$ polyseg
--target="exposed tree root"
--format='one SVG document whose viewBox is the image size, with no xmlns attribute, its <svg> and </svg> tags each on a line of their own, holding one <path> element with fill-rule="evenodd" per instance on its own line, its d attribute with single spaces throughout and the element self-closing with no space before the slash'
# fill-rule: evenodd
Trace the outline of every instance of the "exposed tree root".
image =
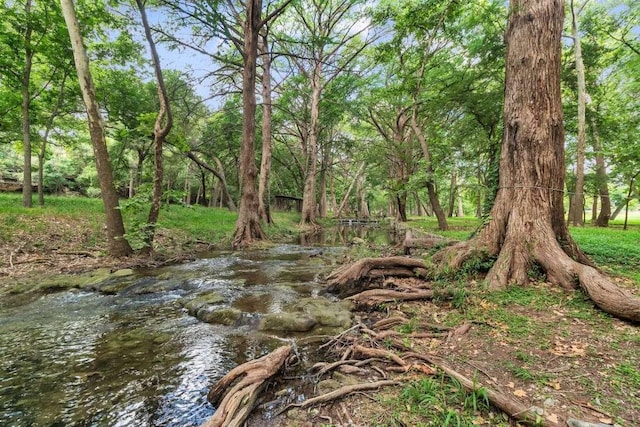
<svg viewBox="0 0 640 427">
<path fill-rule="evenodd" d="M 220 380 L 209 392 L 208 399 L 212 404 L 217 405 L 217 410 L 213 415 L 202 427 L 219 427 L 241 426 L 249 415 L 260 392 L 268 379 L 275 375 L 284 365 L 292 350 L 291 346 L 283 346 L 262 357 L 243 364 L 233 369 Z M 244 376 L 224 394 L 224 398 L 221 399 L 223 391 L 242 376 Z"/>
<path fill-rule="evenodd" d="M 453 270 L 461 268 L 464 264 L 472 259 L 485 261 L 498 254 L 497 258 L 487 275 L 487 279 L 490 289 L 496 290 L 505 288 L 510 284 L 526 285 L 530 280 L 528 272 L 533 264 L 541 266 L 550 282 L 568 290 L 579 288 L 602 310 L 618 318 L 640 323 L 640 297 L 618 286 L 609 278 L 592 265 L 579 250 L 575 247 L 577 261 L 570 257 L 549 233 L 542 233 L 538 240 L 528 245 L 509 239 L 505 240 L 498 253 L 486 239 L 482 240 L 482 235 L 477 238 L 446 248 L 434 255 L 433 260 L 440 270 Z"/>
<path fill-rule="evenodd" d="M 428 299 L 433 299 L 435 295 L 434 291 L 430 290 L 414 291 L 405 292 L 401 291 L 382 289 L 374 289 L 370 290 L 367 290 L 347 298 L 348 299 L 354 301 L 358 307 L 363 306 L 374 307 L 382 303 L 398 301 L 410 301 Z M 439 293 L 438 296 L 447 296 L 443 293 Z"/>
<path fill-rule="evenodd" d="M 416 353 L 409 353 L 404 356 L 405 359 L 410 358 L 415 358 L 426 361 L 440 369 L 448 375 L 461 383 L 463 387 L 470 391 L 485 390 L 487 397 L 492 404 L 506 413 L 512 418 L 527 425 L 539 425 L 537 416 L 530 406 L 528 407 L 518 400 L 511 396 L 484 386 L 476 380 L 472 380 L 457 371 L 443 360 L 438 358 Z M 559 427 L 560 424 L 551 420 L 547 419 L 543 425 L 550 427 Z"/>
<path fill-rule="evenodd" d="M 344 298 L 358 293 L 368 288 L 370 283 L 377 279 L 390 276 L 409 277 L 413 277 L 424 276 L 426 272 L 426 266 L 423 260 L 404 257 L 389 257 L 385 258 L 365 258 L 360 260 L 353 264 L 342 267 L 331 274 L 327 279 L 329 284 L 327 292 L 338 295 L 339 297 Z"/>
<path fill-rule="evenodd" d="M 305 409 L 317 405 L 341 398 L 353 393 L 372 390 L 377 390 L 382 387 L 393 386 L 401 384 L 399 381 L 387 380 L 382 380 L 380 381 L 344 386 L 325 394 L 309 399 L 297 404 L 291 404 L 284 408 L 284 409 L 281 413 L 293 408 Z"/>
</svg>

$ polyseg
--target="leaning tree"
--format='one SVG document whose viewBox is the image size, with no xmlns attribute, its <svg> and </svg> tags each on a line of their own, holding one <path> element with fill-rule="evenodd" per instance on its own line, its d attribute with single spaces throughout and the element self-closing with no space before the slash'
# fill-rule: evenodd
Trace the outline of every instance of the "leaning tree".
<svg viewBox="0 0 640 427">
<path fill-rule="evenodd" d="M 474 238 L 445 249 L 434 256 L 437 266 L 457 269 L 472 258 L 496 258 L 487 278 L 491 289 L 499 289 L 513 283 L 524 286 L 529 280 L 528 273 L 533 265 L 538 265 L 544 270 L 549 281 L 564 288 L 573 289 L 579 287 L 603 310 L 619 318 L 640 321 L 640 298 L 620 288 L 598 270 L 579 248 L 570 235 L 564 219 L 563 197 L 564 175 L 564 135 L 560 83 L 561 39 L 564 15 L 564 3 L 556 0 L 511 0 L 506 39 L 507 46 L 506 63 L 504 117 L 504 131 L 500 164 L 499 186 L 490 219 Z"/>
</svg>

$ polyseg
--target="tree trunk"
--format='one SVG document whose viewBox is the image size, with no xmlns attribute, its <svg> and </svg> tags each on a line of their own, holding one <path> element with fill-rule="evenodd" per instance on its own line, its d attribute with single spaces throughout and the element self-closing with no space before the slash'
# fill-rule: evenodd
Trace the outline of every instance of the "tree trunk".
<svg viewBox="0 0 640 427">
<path fill-rule="evenodd" d="M 624 206 L 625 208 L 625 216 L 623 228 L 625 230 L 627 230 L 628 224 L 628 219 L 629 203 L 631 199 L 633 192 L 633 187 L 635 179 L 637 178 L 640 173 L 640 172 L 638 172 L 632 176 L 630 180 L 629 185 L 627 196 L 625 200 Z"/>
<path fill-rule="evenodd" d="M 564 288 L 574 289 L 578 284 L 598 307 L 614 316 L 640 322 L 640 298 L 618 287 L 595 268 L 571 238 L 563 216 L 564 154 L 564 136 L 560 84 L 561 40 L 564 12 L 564 3 L 556 0 L 515 0 L 510 3 L 509 25 L 506 34 L 507 50 L 505 83 L 504 132 L 500 166 L 500 183 L 490 221 L 474 238 L 441 251 L 433 258 L 442 267 L 459 268 L 472 257 L 480 258 L 497 257 L 487 277 L 491 289 L 501 289 L 512 283 L 523 285 L 529 282 L 528 272 L 533 264 L 539 265 L 545 272 L 549 281 Z"/>
<path fill-rule="evenodd" d="M 258 211 L 260 220 L 268 224 L 274 223 L 270 211 L 270 177 L 272 158 L 272 111 L 271 76 L 271 53 L 269 49 L 268 38 L 268 34 L 265 28 L 265 32 L 261 36 L 260 50 L 261 50 L 263 72 L 262 77 L 262 97 L 263 101 L 262 136 L 262 151 L 258 192 Z"/>
<path fill-rule="evenodd" d="M 457 194 L 457 217 L 463 217 L 465 216 L 464 212 L 464 208 L 462 195 L 458 189 Z"/>
<path fill-rule="evenodd" d="M 576 182 L 575 193 L 569 216 L 569 222 L 576 226 L 584 226 L 584 170 L 586 138 L 586 94 L 585 71 L 582 55 L 581 42 L 578 30 L 578 25 L 576 13 L 573 0 L 570 3 L 571 12 L 572 34 L 575 56 L 577 78 L 578 84 L 578 130 L 577 147 L 576 170 Z"/>
<path fill-rule="evenodd" d="M 438 221 L 438 228 L 443 231 L 447 230 L 448 226 L 445 213 L 441 206 L 433 178 L 434 174 L 434 170 L 432 162 L 428 143 L 417 122 L 417 110 L 414 108 L 411 121 L 411 127 L 420 144 L 427 166 L 427 181 L 426 185 L 430 204 Z"/>
<path fill-rule="evenodd" d="M 602 142 L 600 139 L 598 130 L 594 119 L 592 117 L 591 122 L 591 127 L 593 135 L 593 145 L 595 153 L 596 169 L 596 178 L 599 195 L 600 195 L 601 203 L 600 211 L 596 219 L 595 224 L 598 227 L 608 227 L 611 214 L 611 202 L 608 190 L 608 179 L 605 165 Z"/>
<path fill-rule="evenodd" d="M 339 206 L 335 213 L 335 218 L 340 218 L 344 209 L 347 205 L 351 192 L 359 177 L 363 170 L 366 163 L 362 162 L 360 166 L 352 180 Z"/>
<path fill-rule="evenodd" d="M 118 197 L 114 183 L 104 132 L 102 120 L 96 98 L 95 89 L 89 69 L 89 60 L 84 47 L 81 34 L 72 0 L 61 0 L 61 7 L 69 33 L 73 51 L 75 63 L 81 90 L 87 111 L 90 133 L 105 212 L 109 254 L 115 257 L 129 256 L 133 251 L 125 237 L 125 230 L 119 206 Z"/>
<path fill-rule="evenodd" d="M 45 203 L 44 198 L 44 173 L 43 168 L 47 150 L 49 137 L 56 117 L 58 116 L 64 99 L 65 83 L 69 73 L 65 70 L 60 86 L 56 103 L 47 120 L 45 127 L 45 131 L 41 142 L 41 146 L 38 155 L 38 202 L 39 206 L 44 206 Z"/>
<path fill-rule="evenodd" d="M 228 191 L 224 169 L 221 162 L 218 158 L 213 158 L 218 168 L 217 170 L 197 157 L 195 153 L 191 152 L 188 152 L 184 154 L 199 166 L 211 172 L 219 181 L 219 185 L 220 195 L 215 194 L 211 197 L 215 200 L 220 199 L 220 208 L 223 204 L 231 211 L 236 211 L 236 206 L 231 196 Z"/>
<path fill-rule="evenodd" d="M 30 108 L 31 102 L 30 79 L 34 53 L 31 45 L 31 41 L 33 29 L 31 21 L 31 12 L 32 0 L 26 0 L 25 7 L 26 24 L 24 37 L 25 49 L 25 64 L 22 77 L 22 103 L 21 107 L 22 115 L 23 153 L 24 160 L 23 167 L 23 183 L 22 192 L 23 206 L 28 208 L 32 207 L 32 175 L 31 153 L 32 155 L 30 132 Z"/>
<path fill-rule="evenodd" d="M 241 199 L 232 245 L 234 249 L 244 248 L 256 240 L 261 240 L 267 238 L 261 226 L 258 211 L 258 198 L 256 186 L 257 170 L 255 162 L 255 120 L 256 106 L 255 87 L 259 29 L 261 21 L 262 0 L 247 0 L 247 11 L 244 29 L 244 44 L 243 57 L 244 61 L 243 76 L 243 129 L 240 160 Z"/>
<path fill-rule="evenodd" d="M 161 66 L 155 43 L 152 36 L 148 21 L 144 4 L 142 0 L 135 0 L 140 12 L 146 38 L 150 49 L 157 86 L 157 90 L 159 101 L 159 111 L 154 126 L 154 139 L 153 143 L 154 151 L 154 174 L 151 206 L 145 226 L 145 245 L 141 252 L 146 255 L 150 254 L 153 250 L 153 242 L 155 234 L 155 230 L 160 210 L 162 194 L 162 185 L 164 172 L 163 161 L 163 146 L 172 126 L 172 115 Z"/>
<path fill-rule="evenodd" d="M 449 217 L 453 217 L 455 207 L 456 199 L 457 177 L 455 166 L 452 169 L 450 183 L 449 200 L 447 216 Z"/>
<path fill-rule="evenodd" d="M 592 212 L 592 216 L 591 220 L 594 225 L 597 219 L 598 201 L 598 195 L 597 193 L 593 195 Z"/>
<path fill-rule="evenodd" d="M 305 181 L 303 193 L 303 199 L 301 219 L 301 225 L 311 225 L 315 224 L 316 205 L 316 180 L 318 143 L 319 133 L 319 114 L 322 85 L 321 80 L 322 66 L 322 62 L 318 61 L 314 69 L 312 81 L 312 90 L 310 126 L 307 154 L 305 176 Z"/>
<path fill-rule="evenodd" d="M 367 192 L 366 193 L 365 183 L 366 179 L 364 175 L 360 174 L 357 182 L 356 193 L 359 201 L 358 203 L 359 205 L 358 210 L 359 214 L 358 217 L 361 218 L 368 219 L 370 216 L 368 205 L 366 198 Z"/>
</svg>

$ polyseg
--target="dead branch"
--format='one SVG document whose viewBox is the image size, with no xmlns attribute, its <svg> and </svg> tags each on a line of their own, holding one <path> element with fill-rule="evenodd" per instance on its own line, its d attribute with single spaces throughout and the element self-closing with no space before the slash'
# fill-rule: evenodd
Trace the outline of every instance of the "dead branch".
<svg viewBox="0 0 640 427">
<path fill-rule="evenodd" d="M 260 358 L 245 363 L 233 369 L 214 385 L 208 394 L 208 400 L 215 405 L 220 402 L 215 413 L 202 427 L 218 427 L 241 426 L 249 415 L 261 390 L 267 380 L 273 376 L 281 369 L 291 352 L 292 346 L 283 346 Z M 238 379 L 240 380 L 228 391 L 221 400 L 222 392 Z"/>
</svg>

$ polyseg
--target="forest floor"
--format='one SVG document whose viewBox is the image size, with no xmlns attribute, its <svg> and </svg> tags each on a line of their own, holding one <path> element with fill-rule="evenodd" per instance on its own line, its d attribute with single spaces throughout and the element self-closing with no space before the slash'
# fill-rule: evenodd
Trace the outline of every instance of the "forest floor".
<svg viewBox="0 0 640 427">
<path fill-rule="evenodd" d="M 402 357 L 414 352 L 443 363 L 482 387 L 472 393 L 432 363 L 406 358 L 407 364 L 389 363 L 391 359 L 371 361 L 354 370 L 349 366 L 329 371 L 322 377 L 303 375 L 304 379 L 292 382 L 281 377 L 260 402 L 278 401 L 284 394 L 311 397 L 344 386 L 384 379 L 398 380 L 400 384 L 375 391 L 358 392 L 310 409 L 291 409 L 275 417 L 269 405 L 263 404 L 250 420 L 248 425 L 331 426 L 512 426 L 517 424 L 486 401 L 486 390 L 498 390 L 539 411 L 541 424 L 565 425 L 568 418 L 630 427 L 640 425 L 640 327 L 610 317 L 597 309 L 579 292 L 566 292 L 546 283 L 543 276 L 533 274 L 530 287 L 514 287 L 502 292 L 487 293 L 479 276 L 467 275 L 432 285 L 453 290 L 453 299 L 382 304 L 356 314 L 360 326 L 327 347 L 324 361 L 340 360 L 349 346 L 384 350 Z M 101 268 L 118 269 L 186 260 L 215 244 L 224 244 L 233 225 L 232 216 L 216 219 L 227 230 L 218 235 L 207 235 L 198 229 L 186 230 L 171 226 L 161 227 L 156 241 L 160 250 L 155 258 L 130 257 L 122 261 L 105 256 L 104 235 L 98 213 L 68 211 L 63 214 L 26 214 L 8 209 L 0 209 L 0 295 L 22 280 L 43 275 L 72 274 Z M 625 235 L 615 228 L 591 233 L 580 230 L 577 240 L 594 259 L 613 274 L 624 274 L 616 279 L 623 287 L 639 290 L 640 260 L 640 231 L 637 225 Z M 474 227 L 461 223 L 448 237 L 463 238 Z M 374 328 L 377 322 L 387 318 L 397 319 L 388 333 Z M 212 228 L 208 218 L 199 226 Z M 412 226 L 425 229 L 417 220 Z M 292 227 L 295 221 L 291 220 L 283 228 Z"/>
</svg>

